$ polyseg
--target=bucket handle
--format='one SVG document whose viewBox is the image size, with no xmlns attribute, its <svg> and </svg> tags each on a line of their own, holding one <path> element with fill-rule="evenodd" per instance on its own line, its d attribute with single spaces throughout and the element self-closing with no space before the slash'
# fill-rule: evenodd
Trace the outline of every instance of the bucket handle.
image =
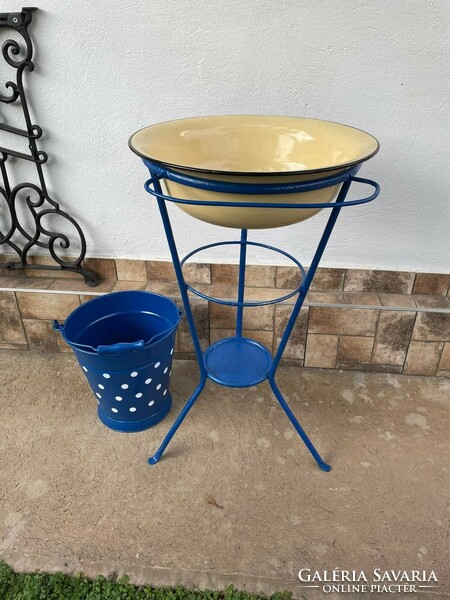
<svg viewBox="0 0 450 600">
<path fill-rule="evenodd" d="M 142 339 L 136 342 L 126 343 L 118 343 L 111 345 L 99 345 L 97 348 L 97 353 L 100 355 L 118 354 L 130 352 L 136 350 L 145 348 L 145 343 Z"/>
<path fill-rule="evenodd" d="M 53 320 L 52 327 L 54 331 L 59 331 L 66 342 L 71 346 L 81 350 L 88 350 L 100 355 L 117 354 L 125 353 L 149 347 L 152 344 L 158 339 L 168 334 L 177 328 L 183 316 L 183 312 L 179 309 L 179 317 L 176 323 L 166 330 L 155 335 L 146 343 L 142 339 L 135 342 L 125 342 L 108 345 L 99 345 L 96 349 L 92 346 L 73 342 L 69 343 L 65 336 L 64 325 L 58 322 L 58 320 Z"/>
</svg>

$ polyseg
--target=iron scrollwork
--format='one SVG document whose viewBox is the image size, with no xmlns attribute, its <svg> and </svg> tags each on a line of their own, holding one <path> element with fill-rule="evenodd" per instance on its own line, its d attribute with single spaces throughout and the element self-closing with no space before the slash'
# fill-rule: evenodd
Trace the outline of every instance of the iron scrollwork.
<svg viewBox="0 0 450 600">
<path fill-rule="evenodd" d="M 0 28 L 10 28 L 19 33 L 22 38 L 20 43 L 15 39 L 7 39 L 2 46 L 2 56 L 6 63 L 16 71 L 16 81 L 6 81 L 4 91 L 0 92 L 0 102 L 6 105 L 18 102 L 22 108 L 25 125 L 23 129 L 0 122 L 0 131 L 27 138 L 30 154 L 0 146 L 0 171 L 4 184 L 0 188 L 0 200 L 4 201 L 9 219 L 9 228 L 6 233 L 0 229 L 0 246 L 4 244 L 18 254 L 20 261 L 12 261 L 3 265 L 8 269 L 44 269 L 69 271 L 78 273 L 83 276 L 87 285 L 94 286 L 99 282 L 96 275 L 82 266 L 86 253 L 86 242 L 82 229 L 74 218 L 60 208 L 59 204 L 50 197 L 47 189 L 42 166 L 48 159 L 47 153 L 37 148 L 37 141 L 42 135 L 42 129 L 31 121 L 23 80 L 25 71 L 33 71 L 33 46 L 28 30 L 35 8 L 24 8 L 19 13 L 0 13 Z M 37 175 L 37 183 L 21 183 L 11 187 L 7 161 L 10 156 L 34 163 Z M 56 217 L 62 219 L 73 227 L 77 235 L 80 248 L 75 259 L 58 255 L 58 249 L 68 250 L 72 247 L 68 234 L 53 231 L 47 223 Z M 50 266 L 29 263 L 29 253 L 35 247 L 47 249 L 55 264 Z M 19 200 L 28 217 L 26 225 L 20 221 L 18 213 Z"/>
</svg>

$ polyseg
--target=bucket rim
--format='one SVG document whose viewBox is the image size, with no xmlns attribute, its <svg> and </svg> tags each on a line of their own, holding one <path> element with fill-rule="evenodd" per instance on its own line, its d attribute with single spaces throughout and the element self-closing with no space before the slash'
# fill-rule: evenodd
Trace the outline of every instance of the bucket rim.
<svg viewBox="0 0 450 600">
<path fill-rule="evenodd" d="M 85 349 L 81 347 L 75 342 L 71 341 L 67 338 L 65 330 L 67 324 L 78 312 L 83 310 L 86 306 L 92 302 L 99 301 L 107 297 L 122 295 L 149 295 L 165 301 L 173 306 L 177 313 L 178 318 L 166 332 L 161 334 L 162 337 L 158 338 L 158 343 L 167 339 L 179 325 L 183 314 L 174 301 L 166 296 L 153 292 L 145 290 L 124 290 L 116 292 L 112 292 L 98 296 L 87 302 L 81 304 L 68 315 L 63 324 L 61 324 L 56 320 L 53 321 L 53 330 L 59 330 L 65 342 L 74 350 L 88 355 L 95 356 L 99 355 L 98 349 L 92 350 Z M 152 343 L 142 348 L 138 348 L 130 353 L 136 352 L 151 347 Z"/>
</svg>

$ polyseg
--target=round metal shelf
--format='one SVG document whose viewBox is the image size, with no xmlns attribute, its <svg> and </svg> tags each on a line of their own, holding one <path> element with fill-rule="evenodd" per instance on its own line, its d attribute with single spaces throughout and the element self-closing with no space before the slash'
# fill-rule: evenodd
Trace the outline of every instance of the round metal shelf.
<svg viewBox="0 0 450 600">
<path fill-rule="evenodd" d="M 209 378 L 223 386 L 236 388 L 253 386 L 263 381 L 267 378 L 272 362 L 272 357 L 269 351 L 259 343 L 249 338 L 241 337 L 232 337 L 223 339 L 209 347 L 204 354 L 205 365 Z"/>
</svg>

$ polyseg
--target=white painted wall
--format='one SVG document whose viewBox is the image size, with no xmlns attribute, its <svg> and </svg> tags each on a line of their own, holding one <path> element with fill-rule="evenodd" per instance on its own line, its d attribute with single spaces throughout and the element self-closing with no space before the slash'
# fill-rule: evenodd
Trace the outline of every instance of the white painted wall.
<svg viewBox="0 0 450 600">
<path fill-rule="evenodd" d="M 41 145 L 53 157 L 46 170 L 51 191 L 80 221 L 87 235 L 90 256 L 167 259 L 169 255 L 156 207 L 142 187 L 147 171 L 127 147 L 128 136 L 139 128 L 159 121 L 195 115 L 238 113 L 302 115 L 343 122 L 371 132 L 381 141 L 381 153 L 361 169 L 361 176 L 373 177 L 382 184 L 382 196 L 372 205 L 344 210 L 322 263 L 327 266 L 450 272 L 449 71 L 448 67 L 450 11 L 448 0 L 226 0 L 96 0 L 40 0 L 32 31 L 36 44 L 37 70 L 28 77 L 34 117 L 47 134 Z M 316 218 L 291 227 L 252 234 L 253 239 L 277 245 L 299 256 L 306 265 L 326 218 L 324 211 Z M 231 232 L 192 220 L 173 206 L 172 213 L 182 252 L 196 245 L 229 238 Z M 224 248 L 220 254 L 203 258 L 234 261 L 236 255 Z M 253 262 L 280 262 L 278 258 L 261 254 L 251 258 Z M 2 10 L 17 10 L 22 5 L 10 2 Z"/>
</svg>

